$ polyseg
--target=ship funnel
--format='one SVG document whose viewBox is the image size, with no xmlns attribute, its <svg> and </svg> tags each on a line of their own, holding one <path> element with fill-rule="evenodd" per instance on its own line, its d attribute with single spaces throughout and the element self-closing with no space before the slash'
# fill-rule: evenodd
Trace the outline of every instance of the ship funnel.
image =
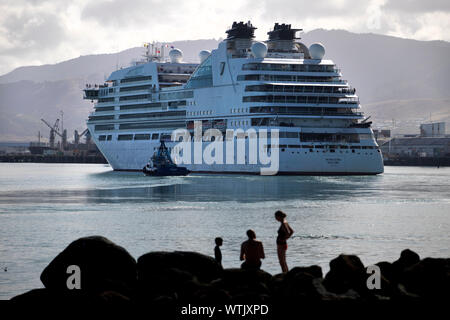
<svg viewBox="0 0 450 320">
<path fill-rule="evenodd" d="M 234 39 L 253 39 L 254 37 L 254 32 L 257 28 L 252 26 L 251 22 L 249 21 L 246 23 L 242 22 L 236 23 L 238 22 L 233 22 L 232 27 L 228 30 L 226 31 L 227 35 L 228 35 L 227 40 Z"/>
<path fill-rule="evenodd" d="M 268 51 L 283 52 L 290 52 L 297 51 L 297 48 L 294 43 L 294 39 L 301 39 L 297 35 L 299 31 L 302 31 L 302 29 L 292 29 L 290 24 L 283 24 L 275 23 L 273 30 L 268 32 L 269 38 L 268 42 Z"/>
<path fill-rule="evenodd" d="M 228 35 L 226 39 L 227 43 L 227 50 L 232 56 L 237 57 L 242 57 L 247 55 L 249 51 L 252 44 L 252 40 L 255 36 L 254 37 L 254 32 L 257 28 L 252 25 L 250 21 L 246 23 L 242 22 L 233 22 L 232 27 L 226 31 L 227 35 Z"/>
</svg>

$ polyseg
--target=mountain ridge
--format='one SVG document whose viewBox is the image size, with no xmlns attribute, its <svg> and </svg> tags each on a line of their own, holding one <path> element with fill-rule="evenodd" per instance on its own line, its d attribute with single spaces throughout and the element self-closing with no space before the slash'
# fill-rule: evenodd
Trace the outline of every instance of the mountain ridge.
<svg viewBox="0 0 450 320">
<path fill-rule="evenodd" d="M 324 43 L 326 50 L 325 59 L 332 59 L 342 71 L 343 78 L 348 80 L 350 85 L 356 88 L 366 115 L 372 115 L 375 127 L 387 127 L 394 117 L 400 117 L 397 122 L 403 124 L 403 129 L 409 132 L 418 132 L 418 123 L 422 112 L 424 121 L 432 116 L 435 121 L 450 121 L 450 93 L 448 89 L 450 74 L 450 42 L 437 40 L 423 41 L 369 33 L 357 34 L 343 30 L 332 30 L 316 29 L 300 35 L 307 46 L 315 42 Z M 47 128 L 40 123 L 40 118 L 45 118 L 51 122 L 58 117 L 60 109 L 66 114 L 64 121 L 70 137 L 73 131 L 85 129 L 85 121 L 92 107 L 90 103 L 82 99 L 82 89 L 86 83 L 103 83 L 104 79 L 119 66 L 127 66 L 132 60 L 140 57 L 144 52 L 144 48 L 134 47 L 115 53 L 85 55 L 54 64 L 20 67 L 0 77 L 0 140 L 26 141 L 35 138 L 39 129 L 43 135 L 47 136 Z M 219 40 L 211 39 L 177 41 L 169 43 L 183 50 L 185 62 L 197 62 L 199 50 L 216 48 Z M 403 114 L 397 114 L 396 109 L 403 110 Z"/>
</svg>

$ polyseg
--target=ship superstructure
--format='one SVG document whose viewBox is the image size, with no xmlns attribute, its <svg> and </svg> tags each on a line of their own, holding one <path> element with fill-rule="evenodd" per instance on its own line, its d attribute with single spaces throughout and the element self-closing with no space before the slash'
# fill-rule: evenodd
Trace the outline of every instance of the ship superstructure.
<svg viewBox="0 0 450 320">
<path fill-rule="evenodd" d="M 189 142 L 195 147 L 195 130 L 201 130 L 200 135 L 211 129 L 216 129 L 214 139 L 201 139 L 201 153 L 213 142 L 232 140 L 237 142 L 230 150 L 224 145 L 220 151 L 223 161 L 196 161 L 194 150 L 188 157 L 193 161 L 183 164 L 192 172 L 259 173 L 263 164 L 253 160 L 250 154 L 251 140 L 267 129 L 268 141 L 257 146 L 267 154 L 277 153 L 279 162 L 276 174 L 377 174 L 383 172 L 382 156 L 374 137 L 369 122 L 365 121 L 355 90 L 343 79 L 340 71 L 332 61 L 324 59 L 325 50 L 323 45 L 316 43 L 308 47 L 299 41 L 298 34 L 299 30 L 285 24 L 276 24 L 268 34 L 270 38 L 264 42 L 254 41 L 254 27 L 251 23 L 235 22 L 227 32 L 227 38 L 212 52 L 204 51 L 200 53 L 200 64 L 183 63 L 181 50 L 174 49 L 169 52 L 170 61 L 163 61 L 157 50 L 147 51 L 145 61 L 113 72 L 104 85 L 86 87 L 85 98 L 96 102 L 87 124 L 95 143 L 115 170 L 141 170 L 163 140 L 170 149 L 177 148 L 178 142 L 171 139 L 173 131 L 181 128 L 189 132 Z M 237 148 L 240 140 L 248 152 L 242 156 Z M 272 130 L 278 130 L 278 140 L 275 144 L 271 135 Z M 230 130 L 235 134 L 227 136 Z"/>
</svg>

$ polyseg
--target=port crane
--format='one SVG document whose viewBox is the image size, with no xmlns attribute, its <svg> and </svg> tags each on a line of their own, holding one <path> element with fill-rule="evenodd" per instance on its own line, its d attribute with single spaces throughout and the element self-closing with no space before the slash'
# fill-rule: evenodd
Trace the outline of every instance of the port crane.
<svg viewBox="0 0 450 320">
<path fill-rule="evenodd" d="M 50 136 L 49 138 L 50 146 L 52 149 L 55 145 L 55 134 L 56 134 L 62 138 L 63 138 L 63 136 L 59 131 L 59 118 L 57 119 L 56 120 L 53 126 L 49 124 L 46 120 L 41 118 L 41 121 L 45 124 L 50 128 Z"/>
<path fill-rule="evenodd" d="M 80 135 L 76 129 L 74 132 L 74 142 L 75 144 L 79 144 L 81 138 L 85 135 L 86 135 L 86 143 L 89 143 L 91 138 L 90 135 L 89 130 L 87 129 L 85 129 Z"/>
</svg>

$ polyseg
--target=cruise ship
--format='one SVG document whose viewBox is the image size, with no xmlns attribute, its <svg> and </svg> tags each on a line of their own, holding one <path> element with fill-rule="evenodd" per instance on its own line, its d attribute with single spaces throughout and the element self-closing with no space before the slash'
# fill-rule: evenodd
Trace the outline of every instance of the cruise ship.
<svg viewBox="0 0 450 320">
<path fill-rule="evenodd" d="M 211 52 L 204 50 L 199 53 L 200 63 L 184 63 L 181 49 L 171 48 L 168 59 L 164 57 L 163 47 L 147 44 L 145 59 L 128 67 L 114 71 L 102 85 L 86 85 L 83 98 L 92 100 L 94 108 L 87 121 L 88 128 L 95 143 L 114 170 L 141 171 L 163 140 L 167 145 L 175 162 L 184 164 L 191 172 L 210 173 L 320 175 L 369 175 L 382 173 L 384 169 L 381 152 L 374 138 L 371 124 L 361 111 L 360 103 L 355 91 L 342 76 L 341 72 L 331 60 L 324 59 L 325 46 L 317 42 L 308 47 L 299 38 L 300 29 L 294 29 L 288 24 L 275 24 L 266 41 L 256 41 L 254 35 L 255 27 L 249 22 L 234 22 L 226 32 L 228 36 Z"/>
</svg>

